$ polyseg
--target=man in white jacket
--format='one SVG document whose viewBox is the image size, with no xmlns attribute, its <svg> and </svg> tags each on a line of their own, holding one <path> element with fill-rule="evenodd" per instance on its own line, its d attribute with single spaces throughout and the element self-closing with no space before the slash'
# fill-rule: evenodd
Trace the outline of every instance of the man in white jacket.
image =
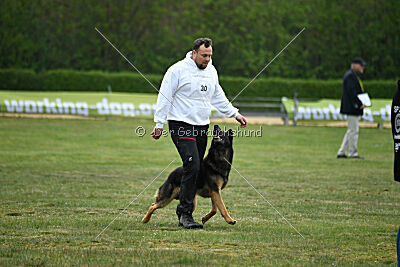
<svg viewBox="0 0 400 267">
<path fill-rule="evenodd" d="M 188 229 L 197 228 L 202 228 L 202 225 L 195 222 L 192 216 L 196 191 L 196 182 L 207 144 L 207 135 L 211 112 L 211 105 L 227 117 L 235 117 L 240 124 L 242 128 L 247 126 L 247 121 L 229 101 L 226 97 L 219 83 L 217 72 L 211 61 L 212 51 L 212 40 L 208 38 L 200 38 L 194 41 L 192 51 L 188 52 L 185 58 L 171 66 L 164 76 L 158 97 L 154 118 L 156 125 L 150 136 L 157 140 L 162 134 L 163 126 L 168 122 L 170 134 L 183 162 L 184 173 L 181 182 L 179 202 L 176 213 L 179 219 L 179 225 Z"/>
</svg>

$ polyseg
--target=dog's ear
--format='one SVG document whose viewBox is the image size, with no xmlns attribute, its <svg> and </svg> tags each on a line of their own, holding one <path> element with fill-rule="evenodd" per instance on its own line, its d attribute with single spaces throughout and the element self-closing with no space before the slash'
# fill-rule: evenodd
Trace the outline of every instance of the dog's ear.
<svg viewBox="0 0 400 267">
<path fill-rule="evenodd" d="M 228 136 L 231 144 L 232 144 L 234 133 L 232 129 L 229 129 L 228 132 Z"/>
<path fill-rule="evenodd" d="M 213 134 L 215 136 L 219 135 L 221 131 L 220 127 L 218 125 L 214 125 Z"/>
</svg>

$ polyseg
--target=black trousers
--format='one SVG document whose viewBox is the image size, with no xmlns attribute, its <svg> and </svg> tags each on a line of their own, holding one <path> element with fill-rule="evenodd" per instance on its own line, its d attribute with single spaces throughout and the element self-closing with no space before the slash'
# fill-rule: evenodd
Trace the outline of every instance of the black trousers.
<svg viewBox="0 0 400 267">
<path fill-rule="evenodd" d="M 196 182 L 200 169 L 202 160 L 203 160 L 207 144 L 207 133 L 209 125 L 199 126 L 195 126 L 184 122 L 168 120 L 170 134 L 182 160 L 184 172 L 181 182 L 180 193 L 179 199 L 180 203 L 178 204 L 176 213 L 179 217 L 183 213 L 192 213 L 194 206 L 194 198 L 196 194 Z"/>
<path fill-rule="evenodd" d="M 394 180 L 400 182 L 400 82 L 398 82 L 399 89 L 396 92 L 393 98 L 391 112 L 391 116 L 392 134 L 394 142 Z"/>
</svg>

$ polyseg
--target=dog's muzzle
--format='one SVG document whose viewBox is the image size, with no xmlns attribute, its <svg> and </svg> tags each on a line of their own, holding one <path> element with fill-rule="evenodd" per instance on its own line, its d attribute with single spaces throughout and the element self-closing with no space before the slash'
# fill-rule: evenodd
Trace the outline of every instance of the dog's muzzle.
<svg viewBox="0 0 400 267">
<path fill-rule="evenodd" d="M 221 142 L 222 140 L 223 139 L 219 136 L 215 136 L 214 135 L 213 140 L 217 142 Z"/>
</svg>

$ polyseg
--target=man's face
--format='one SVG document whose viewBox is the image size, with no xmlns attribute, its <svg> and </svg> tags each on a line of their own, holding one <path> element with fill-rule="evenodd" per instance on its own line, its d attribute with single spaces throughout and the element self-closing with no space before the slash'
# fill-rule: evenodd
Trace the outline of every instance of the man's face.
<svg viewBox="0 0 400 267">
<path fill-rule="evenodd" d="M 198 51 L 196 52 L 194 49 L 193 52 L 192 57 L 199 69 L 205 69 L 210 61 L 211 60 L 212 52 L 212 48 L 210 45 L 207 49 L 204 45 L 204 44 L 200 46 Z"/>
<path fill-rule="evenodd" d="M 364 66 L 360 64 L 353 64 L 353 70 L 357 72 L 358 73 L 363 74 L 365 66 Z"/>
</svg>

